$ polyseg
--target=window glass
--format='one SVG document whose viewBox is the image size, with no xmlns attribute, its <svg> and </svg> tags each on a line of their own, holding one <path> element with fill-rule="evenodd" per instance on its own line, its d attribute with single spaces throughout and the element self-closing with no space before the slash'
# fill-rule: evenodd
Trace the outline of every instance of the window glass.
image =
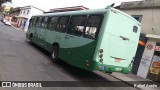
<svg viewBox="0 0 160 90">
<path fill-rule="evenodd" d="M 133 32 L 136 33 L 137 33 L 138 29 L 138 27 L 137 26 L 133 26 Z"/>
<path fill-rule="evenodd" d="M 32 26 L 34 21 L 34 18 L 31 18 L 29 21 L 29 26 Z"/>
<path fill-rule="evenodd" d="M 66 31 L 66 27 L 69 20 L 69 16 L 64 16 L 60 17 L 57 24 L 56 31 L 58 31 L 65 32 Z"/>
<path fill-rule="evenodd" d="M 79 36 L 81 36 L 83 33 L 85 25 L 86 20 L 86 16 L 72 16 L 71 21 L 70 19 L 69 25 L 67 31 L 67 33 L 72 34 Z"/>
<path fill-rule="evenodd" d="M 44 17 L 41 27 L 42 27 L 46 28 L 48 23 L 48 17 Z"/>
<path fill-rule="evenodd" d="M 29 10 L 27 10 L 27 16 L 29 14 Z"/>
<path fill-rule="evenodd" d="M 40 27 L 43 19 L 43 17 L 39 17 L 38 21 L 36 25 L 38 27 Z"/>
<path fill-rule="evenodd" d="M 33 22 L 32 26 L 36 26 L 37 20 L 38 22 L 38 17 L 35 17 L 34 21 Z"/>
<path fill-rule="evenodd" d="M 131 16 L 137 20 L 137 21 L 141 22 L 142 18 L 142 15 L 133 15 Z"/>
<path fill-rule="evenodd" d="M 56 29 L 56 25 L 57 23 L 58 17 L 51 17 L 51 19 L 50 17 L 48 21 L 49 23 L 48 28 L 52 30 L 55 30 Z"/>
<path fill-rule="evenodd" d="M 97 37 L 100 27 L 102 20 L 102 15 L 90 15 L 87 21 L 86 29 L 85 30 L 85 35 L 84 33 L 85 37 L 93 39 Z"/>
</svg>

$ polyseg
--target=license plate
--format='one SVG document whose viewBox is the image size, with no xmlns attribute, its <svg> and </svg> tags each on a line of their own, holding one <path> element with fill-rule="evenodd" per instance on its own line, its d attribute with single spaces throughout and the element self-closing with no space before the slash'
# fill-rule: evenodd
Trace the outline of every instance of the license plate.
<svg viewBox="0 0 160 90">
<path fill-rule="evenodd" d="M 122 59 L 116 58 L 115 57 L 115 62 L 120 62 L 121 60 Z"/>
<path fill-rule="evenodd" d="M 115 67 L 115 71 L 122 71 L 122 68 L 117 67 L 116 69 Z"/>
</svg>

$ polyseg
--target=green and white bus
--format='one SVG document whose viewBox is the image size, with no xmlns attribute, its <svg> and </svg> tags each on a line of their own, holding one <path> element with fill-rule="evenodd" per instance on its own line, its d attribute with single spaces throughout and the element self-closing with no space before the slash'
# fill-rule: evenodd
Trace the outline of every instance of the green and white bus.
<svg viewBox="0 0 160 90">
<path fill-rule="evenodd" d="M 118 10 L 111 7 L 104 8 L 106 9 L 88 10 L 74 11 L 64 12 L 48 13 L 40 15 L 32 16 L 30 23 L 29 28 L 26 34 L 27 39 L 32 42 L 38 45 L 46 50 L 51 53 L 52 60 L 55 62 L 59 60 L 58 58 L 62 59 L 62 60 L 71 65 L 84 69 L 92 71 L 97 70 L 102 71 L 107 73 L 116 72 L 128 73 L 131 71 L 132 65 L 137 48 L 138 44 L 141 27 L 140 23 L 130 16 Z"/>
</svg>

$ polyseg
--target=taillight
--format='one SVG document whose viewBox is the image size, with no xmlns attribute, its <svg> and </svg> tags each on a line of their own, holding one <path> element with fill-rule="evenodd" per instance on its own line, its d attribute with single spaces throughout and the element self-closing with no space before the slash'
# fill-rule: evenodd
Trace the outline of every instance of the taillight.
<svg viewBox="0 0 160 90">
<path fill-rule="evenodd" d="M 103 56 L 103 54 L 100 54 L 99 57 L 102 58 Z"/>
<path fill-rule="evenodd" d="M 103 53 L 103 49 L 100 49 L 99 52 L 102 53 Z"/>
<path fill-rule="evenodd" d="M 99 62 L 102 63 L 103 63 L 103 49 L 100 49 L 99 52 L 99 59 L 100 57 Z"/>
<path fill-rule="evenodd" d="M 100 59 L 99 62 L 102 63 L 103 61 L 103 59 Z"/>
</svg>

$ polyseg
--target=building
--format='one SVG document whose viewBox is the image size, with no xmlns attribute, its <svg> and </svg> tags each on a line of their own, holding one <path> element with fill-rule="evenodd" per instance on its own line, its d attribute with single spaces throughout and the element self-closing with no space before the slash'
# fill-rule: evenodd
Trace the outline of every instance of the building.
<svg viewBox="0 0 160 90">
<path fill-rule="evenodd" d="M 12 17 L 11 21 L 15 23 L 17 22 L 19 14 L 20 14 L 20 7 L 18 7 L 14 8 L 14 9 L 10 15 L 11 17 L 12 15 Z"/>
<path fill-rule="evenodd" d="M 43 14 L 44 11 L 40 9 L 30 5 L 28 6 L 20 7 L 20 12 L 18 16 L 16 17 L 18 18 L 17 23 L 17 27 L 18 27 L 23 30 L 26 31 L 27 31 L 29 23 L 30 18 L 34 15 L 41 14 Z"/>
<path fill-rule="evenodd" d="M 60 12 L 72 11 L 83 10 L 88 10 L 89 8 L 82 6 L 74 6 L 72 7 L 68 7 L 60 8 L 50 9 L 50 11 L 49 12 L 45 12 L 45 13 L 49 13 Z"/>
<path fill-rule="evenodd" d="M 141 34 L 142 33 L 143 33 L 147 39 L 147 41 L 144 46 L 144 53 L 142 50 L 141 53 L 137 52 L 138 57 L 139 57 L 136 62 L 140 62 L 138 63 L 140 64 L 136 63 L 137 68 L 136 66 L 137 71 L 135 74 L 144 78 L 147 78 L 156 81 L 160 80 L 160 24 L 160 0 L 144 0 L 142 1 L 138 1 L 126 2 L 122 2 L 120 6 L 118 7 L 117 8 L 132 16 L 140 22 L 141 22 L 142 28 Z M 142 47 L 141 49 L 143 50 Z"/>
</svg>

